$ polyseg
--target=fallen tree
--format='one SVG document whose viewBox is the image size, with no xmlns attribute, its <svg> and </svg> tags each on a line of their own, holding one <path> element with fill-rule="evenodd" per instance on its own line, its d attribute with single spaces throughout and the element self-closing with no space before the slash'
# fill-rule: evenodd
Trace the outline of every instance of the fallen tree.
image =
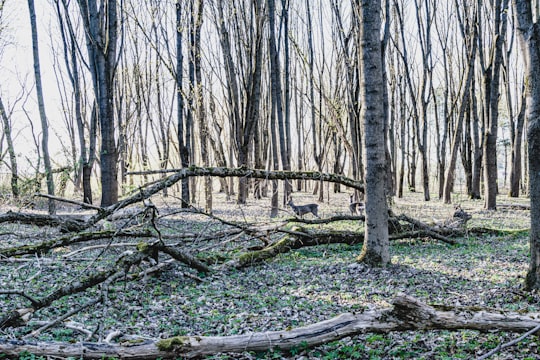
<svg viewBox="0 0 540 360">
<path fill-rule="evenodd" d="M 378 333 L 386 333 L 396 331 L 421 330 L 452 330 L 467 329 L 485 332 L 496 330 L 510 332 L 525 332 L 540 326 L 539 314 L 520 314 L 465 307 L 453 307 L 443 306 L 444 310 L 439 310 L 437 306 L 430 306 L 408 295 L 400 295 L 393 300 L 391 308 L 366 311 L 358 314 L 346 313 L 321 322 L 289 330 L 262 332 L 229 336 L 179 336 L 159 341 L 146 340 L 136 345 L 118 345 L 107 343 L 80 343 L 38 342 L 0 339 L 0 352 L 11 357 L 25 352 L 40 356 L 75 357 L 83 359 L 99 359 L 109 357 L 116 357 L 124 359 L 170 358 L 183 357 L 192 358 L 219 353 L 235 353 L 247 351 L 265 351 L 273 348 L 287 351 L 300 347 L 305 348 L 312 347 L 341 339 L 350 336 L 373 332 Z"/>
</svg>

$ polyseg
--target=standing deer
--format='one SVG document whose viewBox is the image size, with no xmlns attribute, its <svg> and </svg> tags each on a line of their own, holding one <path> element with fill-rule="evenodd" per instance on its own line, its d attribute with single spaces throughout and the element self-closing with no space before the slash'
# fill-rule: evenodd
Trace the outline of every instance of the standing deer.
<svg viewBox="0 0 540 360">
<path fill-rule="evenodd" d="M 349 208 L 352 216 L 357 215 L 361 215 L 362 217 L 365 206 L 363 202 L 355 202 L 354 200 L 354 196 L 352 193 L 350 196 L 350 201 Z"/>
<path fill-rule="evenodd" d="M 293 202 L 291 197 L 286 205 L 289 205 L 292 209 L 294 213 L 302 218 L 304 217 L 302 216 L 308 213 L 312 213 L 315 217 L 320 218 L 318 215 L 318 204 L 309 204 L 296 206 Z"/>
</svg>

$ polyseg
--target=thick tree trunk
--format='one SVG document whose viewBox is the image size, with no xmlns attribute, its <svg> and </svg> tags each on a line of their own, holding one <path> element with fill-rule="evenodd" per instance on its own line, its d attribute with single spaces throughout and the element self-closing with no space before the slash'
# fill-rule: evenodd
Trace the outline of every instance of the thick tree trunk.
<svg viewBox="0 0 540 360">
<path fill-rule="evenodd" d="M 381 32 L 381 1 L 361 0 L 358 13 L 360 17 L 360 39 L 361 88 L 362 118 L 364 126 L 364 144 L 366 184 L 366 226 L 363 250 L 358 260 L 364 261 L 371 265 L 384 266 L 390 262 L 388 231 L 388 213 L 386 199 L 386 149 L 384 132 L 385 126 L 383 103 L 383 73 L 380 36 Z"/>
<path fill-rule="evenodd" d="M 540 74 L 538 70 L 540 66 L 540 28 L 539 23 L 533 21 L 533 13 L 530 0 L 515 0 L 514 5 L 517 21 L 517 30 L 520 42 L 520 46 L 525 59 L 526 68 L 525 73 L 526 119 L 528 123 L 527 139 L 528 143 L 528 155 L 530 190 L 531 203 L 530 260 L 529 267 L 525 282 L 527 289 L 540 289 L 540 220 L 540 175 L 540 130 Z"/>
</svg>

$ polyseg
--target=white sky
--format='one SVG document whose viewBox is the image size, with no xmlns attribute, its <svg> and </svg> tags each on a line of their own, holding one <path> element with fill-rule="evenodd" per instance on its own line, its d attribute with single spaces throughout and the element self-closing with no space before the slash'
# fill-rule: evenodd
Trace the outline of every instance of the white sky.
<svg viewBox="0 0 540 360">
<path fill-rule="evenodd" d="M 21 0 L 6 0 L 3 20 L 7 27 L 1 36 L 10 42 L 4 47 L 0 64 L 0 72 L 2 76 L 0 83 L 0 94 L 7 109 L 11 108 L 23 92 L 30 93 L 25 105 L 28 115 L 32 122 L 36 136 L 41 135 L 41 124 L 38 113 L 33 68 L 32 43 L 28 5 L 27 1 Z M 50 33 L 51 26 L 55 26 L 51 4 L 44 0 L 36 0 L 35 3 L 38 32 L 41 71 L 46 113 L 50 122 L 62 121 L 60 114 L 58 90 L 53 69 Z M 29 167 L 28 157 L 35 165 L 35 156 L 36 152 L 28 118 L 21 107 L 22 101 L 16 106 L 12 117 L 15 141 L 15 149 L 19 157 L 19 165 L 23 171 Z M 58 130 L 64 127 L 50 126 L 49 134 L 51 155 L 53 159 L 58 159 L 61 151 L 61 140 L 58 135 L 65 139 L 65 135 L 55 134 L 52 129 Z M 6 168 L 0 168 L 0 172 L 6 172 Z"/>
</svg>

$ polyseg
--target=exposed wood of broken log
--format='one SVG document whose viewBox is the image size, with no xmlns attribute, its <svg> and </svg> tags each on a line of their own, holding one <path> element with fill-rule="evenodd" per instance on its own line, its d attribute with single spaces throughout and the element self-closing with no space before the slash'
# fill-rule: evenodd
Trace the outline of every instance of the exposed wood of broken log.
<svg viewBox="0 0 540 360">
<path fill-rule="evenodd" d="M 533 329 L 540 324 L 537 314 L 524 315 L 504 312 L 476 311 L 466 311 L 459 309 L 452 311 L 440 311 L 410 296 L 400 295 L 393 302 L 393 308 L 367 311 L 359 314 L 346 313 L 325 321 L 290 330 L 262 332 L 220 337 L 214 336 L 179 336 L 157 342 L 147 341 L 140 345 L 128 346 L 94 343 L 29 342 L 14 340 L 0 339 L 0 352 L 13 357 L 24 351 L 41 356 L 78 357 L 86 359 L 100 359 L 106 357 L 118 357 L 124 359 L 168 358 L 183 357 L 192 358 L 221 353 L 252 351 L 263 351 L 276 348 L 286 351 L 299 346 L 312 347 L 350 336 L 371 332 L 382 333 L 411 330 L 448 330 L 469 329 L 483 331 L 499 330 L 503 331 L 522 332 Z"/>
</svg>

